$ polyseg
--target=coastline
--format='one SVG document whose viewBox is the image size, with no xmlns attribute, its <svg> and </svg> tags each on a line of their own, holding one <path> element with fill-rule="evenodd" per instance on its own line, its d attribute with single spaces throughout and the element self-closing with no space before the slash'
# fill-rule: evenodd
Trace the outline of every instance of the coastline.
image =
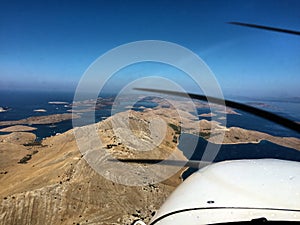
<svg viewBox="0 0 300 225">
<path fill-rule="evenodd" d="M 19 120 L 9 121 L 0 121 L 0 126 L 4 126 L 19 125 L 25 124 L 29 125 L 36 124 L 52 124 L 61 122 L 67 120 L 71 120 L 73 117 L 73 119 L 80 118 L 80 115 L 78 114 L 67 113 L 63 113 L 61 114 L 54 114 L 46 116 L 34 116 Z"/>
</svg>

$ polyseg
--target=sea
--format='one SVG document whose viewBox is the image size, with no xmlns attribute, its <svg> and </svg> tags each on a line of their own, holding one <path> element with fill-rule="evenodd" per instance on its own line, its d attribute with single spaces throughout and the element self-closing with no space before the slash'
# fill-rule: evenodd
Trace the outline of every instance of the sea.
<svg viewBox="0 0 300 225">
<path fill-rule="evenodd" d="M 0 112 L 0 121 L 14 120 L 18 120 L 34 116 L 39 116 L 55 114 L 66 113 L 71 109 L 70 105 L 73 101 L 74 93 L 68 92 L 47 92 L 25 91 L 6 91 L 0 90 L 0 107 L 6 107 L 9 109 L 5 112 Z M 223 145 L 214 161 L 219 161 L 231 159 L 271 158 L 286 159 L 300 161 L 300 152 L 296 150 L 280 146 L 267 141 L 262 141 L 257 144 L 237 144 Z M 283 137 L 295 137 L 300 138 L 300 134 L 269 121 L 241 111 L 236 110 L 237 114 L 227 114 L 226 127 L 239 127 L 247 129 L 259 131 L 273 135 Z M 294 101 L 271 99 L 247 100 L 241 102 L 255 106 L 272 112 L 295 121 L 300 121 L 300 101 Z M 71 119 L 54 124 L 32 125 L 38 129 L 32 132 L 36 134 L 38 140 L 61 133 L 73 128 Z M 141 112 L 145 108 L 152 108 L 157 106 L 157 103 L 151 102 L 151 98 L 145 98 L 137 102 L 131 109 Z M 96 122 L 103 120 L 111 115 L 111 104 L 106 104 L 94 113 Z M 191 159 L 200 160 L 207 143 L 206 139 L 200 138 L 197 145 L 196 150 Z M 186 147 L 190 139 L 195 137 L 190 134 L 181 134 L 179 141 L 179 147 L 183 152 L 188 151 Z M 210 108 L 198 108 L 198 115 L 205 113 L 210 113 Z M 190 169 L 184 173 L 184 177 L 189 176 L 194 171 Z M 104 98 L 114 98 L 113 94 L 108 94 L 100 96 Z M 48 104 L 53 101 L 66 102 L 65 104 Z M 47 112 L 36 112 L 35 109 L 45 109 Z M 208 117 L 203 117 L 199 116 L 199 119 L 211 119 Z M 126 101 L 123 102 L 124 110 L 126 110 Z M 7 134 L 4 132 L 0 132 L 0 134 Z M 0 129 L 7 126 L 0 126 Z M 85 116 L 83 111 L 82 116 Z"/>
<path fill-rule="evenodd" d="M 281 146 L 268 141 L 261 141 L 260 143 L 238 144 L 233 144 L 219 145 L 220 148 L 215 158 L 212 159 L 212 162 L 218 162 L 226 160 L 253 159 L 272 158 L 286 160 L 296 161 L 300 162 L 300 151 L 294 149 Z M 188 157 L 192 160 L 201 160 L 204 152 L 208 144 L 206 140 L 200 137 L 190 134 L 185 133 L 180 135 L 178 148 Z M 190 168 L 183 173 L 182 178 L 185 179 L 198 169 Z M 193 153 L 191 153 L 190 143 L 194 143 L 198 143 L 197 144 Z M 210 143 L 212 150 L 217 145 Z"/>
<path fill-rule="evenodd" d="M 4 112 L 0 112 L 0 121 L 11 121 L 23 119 L 34 116 L 45 116 L 55 114 L 69 113 L 72 108 L 70 104 L 73 102 L 74 97 L 74 93 L 70 92 L 59 92 L 15 91 L 6 91 L 0 90 L 0 107 L 4 108 L 8 108 L 8 110 Z M 47 137 L 53 136 L 59 133 L 62 133 L 73 128 L 72 120 L 66 120 L 59 123 L 52 124 L 32 125 L 30 126 L 38 129 L 32 131 L 37 137 L 37 141 Z M 108 104 L 101 107 L 101 109 L 95 111 L 95 122 L 101 121 L 111 116 L 112 108 L 111 104 Z M 144 108 L 152 108 L 157 106 L 157 103 L 153 102 L 148 98 L 139 101 L 134 104 L 131 109 L 137 111 L 143 111 Z M 124 100 L 118 108 L 119 111 L 127 110 L 126 106 L 132 102 Z M 113 94 L 103 94 L 99 97 L 106 99 L 112 99 L 116 96 Z M 80 112 L 81 117 L 90 116 L 89 112 Z M 49 102 L 65 102 L 65 104 L 49 104 Z M 46 112 L 37 112 L 36 109 L 44 109 Z M 0 129 L 7 127 L 8 126 L 0 126 Z M 8 134 L 5 132 L 0 132 L 0 134 Z M 118 112 L 114 110 L 113 114 Z"/>
<path fill-rule="evenodd" d="M 0 121 L 9 121 L 18 120 L 26 118 L 33 116 L 43 116 L 47 115 L 56 114 L 67 113 L 70 108 L 63 105 L 58 105 L 50 104 L 47 102 L 55 101 L 59 101 L 71 103 L 73 99 L 73 94 L 69 92 L 46 92 L 24 91 L 17 91 L 0 91 L 0 107 L 6 107 L 9 109 L 5 112 L 0 112 Z M 32 132 L 36 134 L 38 140 L 51 136 L 64 132 L 72 128 L 72 121 L 65 121 L 56 124 L 36 125 L 31 126 L 38 129 Z M 47 112 L 35 112 L 36 109 L 45 109 Z M 2 134 L 6 134 L 3 131 Z"/>
</svg>

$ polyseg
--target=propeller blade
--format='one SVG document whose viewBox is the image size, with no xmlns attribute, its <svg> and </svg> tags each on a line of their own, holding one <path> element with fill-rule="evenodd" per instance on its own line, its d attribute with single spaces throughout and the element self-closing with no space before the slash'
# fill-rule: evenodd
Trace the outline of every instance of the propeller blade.
<svg viewBox="0 0 300 225">
<path fill-rule="evenodd" d="M 278 28 L 265 26 L 253 24 L 238 22 L 228 22 L 228 24 L 238 25 L 240 26 L 244 26 L 248 27 L 261 29 L 273 31 L 278 32 L 291 34 L 296 35 L 300 35 L 300 32 L 298 31 L 291 30 Z"/>
<path fill-rule="evenodd" d="M 257 116 L 276 123 L 290 129 L 300 133 L 300 124 L 296 122 L 291 120 L 275 114 L 265 110 L 260 109 L 244 104 L 228 100 L 225 100 L 218 98 L 208 96 L 189 93 L 186 93 L 174 91 L 163 90 L 147 88 L 134 88 L 134 90 L 144 91 L 149 92 L 165 94 L 176 96 L 185 97 L 189 96 L 190 98 L 200 100 L 217 104 L 222 105 L 225 103 L 226 106 L 238 109 L 248 113 L 250 113 Z"/>
<path fill-rule="evenodd" d="M 173 166 L 186 167 L 194 168 L 198 169 L 211 164 L 211 162 L 194 160 L 190 160 L 186 161 L 182 160 L 171 160 L 153 159 L 108 159 L 108 161 L 119 162 L 130 163 L 149 164 L 157 164 Z"/>
</svg>

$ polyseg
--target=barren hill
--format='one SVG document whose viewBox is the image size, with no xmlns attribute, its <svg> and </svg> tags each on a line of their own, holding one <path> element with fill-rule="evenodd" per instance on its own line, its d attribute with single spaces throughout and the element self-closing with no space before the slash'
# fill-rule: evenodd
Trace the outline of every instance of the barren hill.
<svg viewBox="0 0 300 225">
<path fill-rule="evenodd" d="M 97 173 L 88 165 L 78 148 L 72 130 L 65 133 L 45 139 L 42 143 L 34 143 L 31 133 L 15 133 L 1 136 L 1 154 L 0 161 L 1 169 L 0 180 L 1 184 L 0 195 L 0 224 L 15 224 L 101 224 L 130 224 L 135 220 L 139 218 L 147 220 L 151 217 L 173 189 L 181 182 L 180 171 L 166 182 L 155 184 L 147 184 L 138 187 L 122 185 L 108 180 Z M 114 145 L 115 141 L 112 130 L 111 119 L 112 118 L 97 124 L 100 136 L 104 145 L 99 148 L 107 149 L 110 145 L 109 150 L 117 155 L 134 157 L 134 148 L 127 148 L 124 144 Z M 151 157 L 159 158 L 173 151 L 178 151 L 179 157 L 183 157 L 173 141 L 172 127 L 167 127 L 167 134 L 161 145 L 151 153 Z M 140 114 L 134 112 L 130 129 L 144 139 L 150 141 L 150 136 L 147 119 Z M 117 124 L 123 122 L 125 114 L 121 113 L 115 116 Z M 18 163 L 23 157 L 31 154 L 31 159 L 22 163 Z M 14 142 L 17 135 L 19 142 Z M 28 136 L 32 137 L 29 141 L 28 145 Z M 144 157 L 150 156 L 149 152 Z"/>
</svg>

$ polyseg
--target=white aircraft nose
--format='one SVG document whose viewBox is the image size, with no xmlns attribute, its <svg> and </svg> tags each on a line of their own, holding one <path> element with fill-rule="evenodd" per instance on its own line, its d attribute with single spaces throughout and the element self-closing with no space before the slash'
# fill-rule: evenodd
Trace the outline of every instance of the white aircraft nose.
<svg viewBox="0 0 300 225">
<path fill-rule="evenodd" d="M 140 221 L 136 221 L 133 225 L 146 225 L 144 222 Z"/>
<path fill-rule="evenodd" d="M 192 225 L 222 223 L 226 222 L 249 221 L 253 219 L 262 218 L 275 221 L 300 221 L 300 162 L 271 159 L 259 159 L 257 160 L 239 160 L 222 162 L 210 165 L 198 171 L 185 180 L 170 196 L 153 218 L 150 223 L 152 225 L 162 225 L 187 224 Z"/>
</svg>

